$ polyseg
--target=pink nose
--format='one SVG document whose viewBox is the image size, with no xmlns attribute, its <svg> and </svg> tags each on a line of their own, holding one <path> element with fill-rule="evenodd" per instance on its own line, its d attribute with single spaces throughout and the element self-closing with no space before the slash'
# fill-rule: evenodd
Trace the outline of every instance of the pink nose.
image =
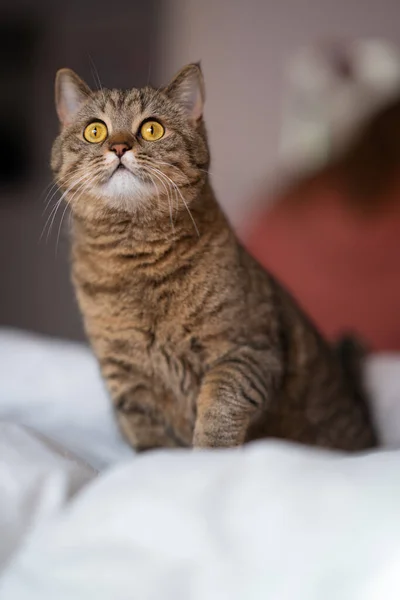
<svg viewBox="0 0 400 600">
<path fill-rule="evenodd" d="M 131 145 L 130 147 L 127 142 L 123 142 L 121 143 L 115 143 L 110 146 L 110 151 L 115 152 L 116 155 L 120 158 L 122 157 L 124 153 L 131 149 Z"/>
</svg>

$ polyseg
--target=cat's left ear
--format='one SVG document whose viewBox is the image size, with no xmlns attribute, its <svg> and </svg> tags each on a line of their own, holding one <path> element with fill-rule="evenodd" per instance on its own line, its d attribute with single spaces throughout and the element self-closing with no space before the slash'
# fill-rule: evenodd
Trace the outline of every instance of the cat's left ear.
<svg viewBox="0 0 400 600">
<path fill-rule="evenodd" d="M 165 89 L 168 96 L 185 110 L 189 118 L 193 123 L 197 124 L 202 118 L 205 99 L 205 94 L 204 81 L 200 65 L 200 63 L 192 63 L 183 68 L 175 77 L 169 85 Z"/>
<path fill-rule="evenodd" d="M 63 126 L 69 125 L 73 120 L 75 115 L 86 100 L 87 100 L 91 93 L 90 89 L 83 80 L 81 80 L 75 72 L 69 69 L 61 69 L 57 72 L 55 84 L 55 100 L 57 113 L 60 121 Z"/>
</svg>

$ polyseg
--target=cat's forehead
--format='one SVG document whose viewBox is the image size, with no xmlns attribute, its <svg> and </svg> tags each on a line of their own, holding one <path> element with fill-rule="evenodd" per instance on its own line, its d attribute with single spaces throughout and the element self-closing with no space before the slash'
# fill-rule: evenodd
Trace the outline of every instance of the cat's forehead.
<svg viewBox="0 0 400 600">
<path fill-rule="evenodd" d="M 158 114 L 168 112 L 169 106 L 168 100 L 158 91 L 148 87 L 148 88 L 124 90 L 111 89 L 104 89 L 93 92 L 90 100 L 85 107 L 85 117 L 95 119 L 110 120 L 114 126 L 121 127 L 130 127 L 132 121 L 145 119 Z"/>
</svg>

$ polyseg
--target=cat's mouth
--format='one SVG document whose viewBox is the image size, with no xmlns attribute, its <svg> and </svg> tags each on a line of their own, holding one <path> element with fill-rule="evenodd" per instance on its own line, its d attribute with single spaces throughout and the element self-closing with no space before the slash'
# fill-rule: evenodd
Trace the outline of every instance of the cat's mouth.
<svg viewBox="0 0 400 600">
<path fill-rule="evenodd" d="M 140 173 L 135 170 L 137 169 L 133 170 L 130 166 L 127 166 L 121 162 L 114 168 L 114 169 L 111 174 L 110 179 L 113 179 L 115 175 L 116 179 L 120 179 L 119 175 L 121 175 L 121 178 L 127 179 L 132 177 L 136 179 L 140 179 Z"/>
<path fill-rule="evenodd" d="M 111 174 L 110 178 L 111 178 L 115 177 L 113 176 L 120 173 L 123 174 L 132 174 L 131 170 L 127 167 L 121 162 L 114 168 L 114 169 Z"/>
<path fill-rule="evenodd" d="M 110 200 L 115 205 L 120 206 L 119 201 L 123 198 L 128 199 L 134 203 L 139 199 L 143 199 L 144 195 L 151 195 L 150 190 L 154 193 L 153 189 L 148 187 L 150 182 L 143 180 L 141 173 L 136 164 L 127 164 L 125 159 L 124 164 L 120 161 L 116 164 L 114 163 L 109 171 L 104 178 L 103 182 L 100 184 L 101 188 L 101 195 Z"/>
</svg>

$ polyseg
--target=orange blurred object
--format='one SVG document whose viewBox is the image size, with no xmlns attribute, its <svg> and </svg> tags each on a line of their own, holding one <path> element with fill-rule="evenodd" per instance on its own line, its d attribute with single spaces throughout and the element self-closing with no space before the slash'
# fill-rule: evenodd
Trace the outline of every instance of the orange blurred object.
<svg viewBox="0 0 400 600">
<path fill-rule="evenodd" d="M 350 331 L 358 334 L 376 351 L 400 351 L 400 190 L 385 194 L 385 202 L 381 201 L 377 209 L 365 214 L 350 207 L 354 202 L 345 186 L 338 183 L 336 178 L 325 172 L 314 177 L 304 185 L 296 186 L 270 208 L 257 215 L 244 234 L 244 242 L 250 252 L 286 286 L 325 335 L 332 339 Z"/>
</svg>

